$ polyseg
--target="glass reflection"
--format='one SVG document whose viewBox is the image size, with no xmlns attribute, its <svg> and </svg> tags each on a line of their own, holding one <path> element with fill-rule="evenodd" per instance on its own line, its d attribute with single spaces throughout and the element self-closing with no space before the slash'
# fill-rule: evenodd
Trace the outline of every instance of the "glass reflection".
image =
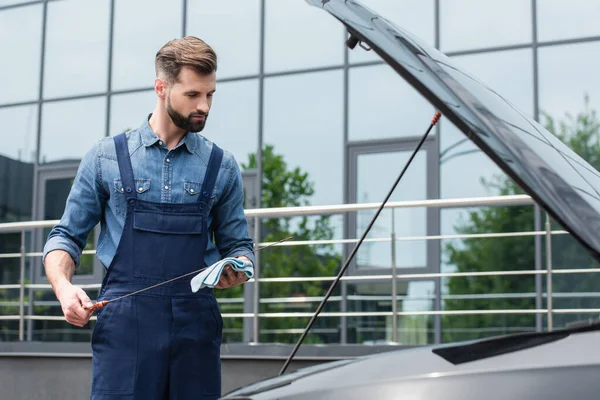
<svg viewBox="0 0 600 400">
<path fill-rule="evenodd" d="M 412 152 L 408 151 L 359 154 L 357 158 L 357 184 L 356 203 L 377 203 L 383 200 L 398 173 L 408 160 Z M 363 242 L 356 255 L 357 268 L 391 268 L 394 262 L 398 268 L 426 267 L 427 262 L 427 247 L 425 241 L 399 241 L 395 243 L 395 258 L 389 241 Z M 392 210 L 383 210 L 375 222 L 367 237 L 369 239 L 391 239 L 392 232 L 397 238 L 427 235 L 427 214 L 425 208 L 401 208 Z M 420 151 L 416 156 L 392 195 L 389 201 L 423 200 L 427 198 L 427 184 L 426 151 Z M 354 237 L 361 237 L 376 211 L 374 210 L 356 212 L 356 230 Z"/>
<path fill-rule="evenodd" d="M 551 116 L 556 119 L 568 114 L 575 115 L 585 107 L 585 97 L 589 96 L 589 108 L 600 111 L 600 76 L 597 72 L 597 67 L 600 63 L 600 42 L 544 47 L 539 48 L 539 99 L 540 111 Z"/>
<path fill-rule="evenodd" d="M 344 60 L 344 49 L 345 31 L 343 25 L 318 9 L 308 6 L 303 1 L 287 0 L 266 0 L 265 53 L 265 72 L 273 72 L 294 69 L 300 69 L 336 65 L 342 65 Z"/>
<path fill-rule="evenodd" d="M 270 78 L 265 80 L 264 115 L 264 146 L 273 146 L 273 153 L 281 155 L 290 169 L 298 167 L 304 173 L 308 173 L 308 180 L 314 182 L 314 193 L 309 201 L 311 205 L 338 204 L 343 201 L 342 183 L 343 175 L 342 165 L 343 157 L 343 75 L 341 70 L 328 72 L 304 74 L 295 76 Z"/>
<path fill-rule="evenodd" d="M 0 100 L 0 104 L 5 104 L 35 100 L 39 97 L 39 83 L 41 51 L 42 4 L 27 6 L 0 11 L 0 54 L 9 55 L 13 62 L 0 61 L 0 76 L 4 77 Z"/>
<path fill-rule="evenodd" d="M 42 125 L 42 132 L 40 150 L 40 163 L 46 163 L 73 160 L 80 160 L 105 133 L 106 111 L 106 97 L 102 97 L 47 103 L 43 104 Z"/>
<path fill-rule="evenodd" d="M 429 102 L 387 65 L 360 67 L 351 68 L 349 74 L 349 140 L 370 140 L 375 139 L 420 136 L 424 133 L 427 124 L 433 116 L 434 111 Z"/>
<path fill-rule="evenodd" d="M 210 44 L 217 53 L 218 61 L 218 69 L 217 74 L 220 79 L 227 77 L 258 74 L 259 64 L 260 22 L 260 12 L 261 2 L 257 0 L 222 0 L 218 1 L 206 0 L 188 0 L 186 34 L 196 36 Z"/>
<path fill-rule="evenodd" d="M 256 154 L 258 147 L 258 79 L 239 81 L 218 83 L 209 117 L 206 126 L 202 133 L 206 137 L 234 155 L 238 163 L 247 163 L 251 154 Z"/>
<path fill-rule="evenodd" d="M 182 2 L 169 0 L 115 0 L 114 25 L 114 49 L 112 79 L 112 90 L 119 90 L 137 88 L 152 87 L 155 77 L 155 54 L 168 41 L 181 36 L 182 28 Z"/>
<path fill-rule="evenodd" d="M 61 97 L 96 92 L 103 92 L 107 90 L 109 11 L 110 2 L 105 0 L 88 3 L 70 0 L 71 1 L 49 2 L 48 8 L 44 74 L 44 98 Z"/>
<path fill-rule="evenodd" d="M 571 38 L 600 35 L 600 28 L 597 23 L 597 16 L 600 12 L 600 4 L 595 0 L 580 0 L 575 2 L 567 0 L 538 0 L 536 5 L 537 9 L 537 17 L 538 41 L 546 41 L 567 39 Z"/>
<path fill-rule="evenodd" d="M 140 92 L 116 95 L 111 96 L 111 106 L 110 127 L 109 136 L 114 136 L 127 130 L 138 128 L 142 123 L 153 111 L 155 107 L 157 98 L 156 94 L 154 90 Z"/>
<path fill-rule="evenodd" d="M 532 39 L 531 19 L 531 2 L 519 0 L 489 1 L 484 2 L 476 0 L 445 0 L 440 2 L 440 47 L 445 52 L 525 43 L 529 43 Z"/>
</svg>

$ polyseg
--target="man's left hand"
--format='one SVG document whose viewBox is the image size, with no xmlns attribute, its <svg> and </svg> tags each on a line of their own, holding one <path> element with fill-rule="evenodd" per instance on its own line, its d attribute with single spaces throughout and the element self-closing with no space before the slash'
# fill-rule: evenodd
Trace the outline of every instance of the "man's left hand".
<svg viewBox="0 0 600 400">
<path fill-rule="evenodd" d="M 244 272 L 238 271 L 233 270 L 230 265 L 226 265 L 215 288 L 219 289 L 223 289 L 240 285 L 248 280 L 248 276 Z M 235 257 L 244 260 L 250 261 L 246 256 Z"/>
</svg>

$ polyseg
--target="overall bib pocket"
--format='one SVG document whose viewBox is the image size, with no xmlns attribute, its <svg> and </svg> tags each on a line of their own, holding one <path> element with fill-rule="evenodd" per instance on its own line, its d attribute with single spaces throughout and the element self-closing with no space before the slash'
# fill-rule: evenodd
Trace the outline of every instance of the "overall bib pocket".
<svg viewBox="0 0 600 400">
<path fill-rule="evenodd" d="M 198 258 L 189 252 L 200 245 L 200 239 L 204 230 L 204 218 L 200 212 L 192 213 L 171 213 L 139 210 L 135 209 L 133 217 L 133 228 L 135 232 L 133 240 L 133 249 L 135 256 L 133 262 L 133 274 L 135 278 L 170 279 L 182 275 L 191 271 L 186 262 L 176 262 L 170 255 L 177 254 L 183 260 L 190 262 Z"/>
</svg>

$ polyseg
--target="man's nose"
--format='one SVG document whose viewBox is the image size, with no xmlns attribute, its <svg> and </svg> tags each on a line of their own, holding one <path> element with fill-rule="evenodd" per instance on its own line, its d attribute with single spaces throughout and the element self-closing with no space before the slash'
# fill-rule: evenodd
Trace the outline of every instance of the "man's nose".
<svg viewBox="0 0 600 400">
<path fill-rule="evenodd" d="M 198 113 L 208 114 L 210 107 L 210 106 L 207 99 L 206 98 L 199 101 L 196 107 Z"/>
</svg>

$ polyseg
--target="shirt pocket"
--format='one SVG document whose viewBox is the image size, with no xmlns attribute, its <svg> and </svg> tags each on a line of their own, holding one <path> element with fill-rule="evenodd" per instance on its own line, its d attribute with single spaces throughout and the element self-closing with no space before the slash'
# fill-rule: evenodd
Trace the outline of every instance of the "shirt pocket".
<svg viewBox="0 0 600 400">
<path fill-rule="evenodd" d="M 113 184 L 115 196 L 115 210 L 118 215 L 125 217 L 127 212 L 127 203 L 125 194 L 125 190 L 122 183 L 121 179 L 114 179 L 114 184 Z M 136 197 L 143 200 L 149 200 L 151 183 L 151 179 L 135 179 L 134 181 L 135 185 Z"/>
<path fill-rule="evenodd" d="M 184 202 L 189 203 L 194 202 L 198 202 L 201 196 L 202 184 L 203 183 L 191 181 L 184 181 Z M 208 204 L 210 208 L 215 201 L 216 195 L 216 188 L 214 188 L 211 194 L 209 203 Z"/>
</svg>

